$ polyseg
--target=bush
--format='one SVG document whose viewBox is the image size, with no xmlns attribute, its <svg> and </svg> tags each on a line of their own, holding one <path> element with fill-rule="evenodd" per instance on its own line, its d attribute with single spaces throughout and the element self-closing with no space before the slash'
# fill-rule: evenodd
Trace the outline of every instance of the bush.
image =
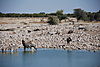
<svg viewBox="0 0 100 67">
<path fill-rule="evenodd" d="M 58 15 L 58 17 L 60 21 L 67 18 L 67 15 Z"/>
<path fill-rule="evenodd" d="M 63 15 L 63 10 L 57 10 L 56 13 L 56 15 Z"/>
<path fill-rule="evenodd" d="M 59 20 L 57 16 L 51 16 L 47 19 L 50 21 L 47 22 L 51 25 L 57 25 L 59 22 Z"/>
</svg>

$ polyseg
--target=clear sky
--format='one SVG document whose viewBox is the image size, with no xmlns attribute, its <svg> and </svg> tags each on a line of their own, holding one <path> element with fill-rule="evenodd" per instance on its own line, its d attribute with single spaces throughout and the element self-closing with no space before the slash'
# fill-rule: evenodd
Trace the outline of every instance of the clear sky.
<svg viewBox="0 0 100 67">
<path fill-rule="evenodd" d="M 33 13 L 46 12 L 47 13 L 51 12 L 55 12 L 60 9 L 63 9 L 65 13 L 72 13 L 73 11 L 73 9 L 77 8 L 81 8 L 87 11 L 95 12 L 96 11 L 100 10 L 100 0 L 0 0 L 0 12 L 7 13 Z"/>
</svg>

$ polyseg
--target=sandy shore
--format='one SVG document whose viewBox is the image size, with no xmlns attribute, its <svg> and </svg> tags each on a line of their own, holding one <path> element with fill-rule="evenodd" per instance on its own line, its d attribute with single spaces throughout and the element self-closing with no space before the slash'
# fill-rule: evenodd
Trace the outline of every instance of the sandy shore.
<svg viewBox="0 0 100 67">
<path fill-rule="evenodd" d="M 25 18 L 23 22 L 21 19 L 21 21 L 17 19 L 12 22 L 14 23 L 10 23 L 10 21 L 12 21 L 10 17 L 10 20 L 2 19 L 0 17 L 0 50 L 3 49 L 8 50 L 12 48 L 15 50 L 19 48 L 19 47 L 23 47 L 22 42 L 20 41 L 25 40 L 26 42 L 30 42 L 36 46 L 36 48 L 59 48 L 72 50 L 76 49 L 74 50 L 82 50 L 80 49 L 87 50 L 100 50 L 100 23 L 85 23 L 75 22 L 75 24 L 73 25 L 69 23 L 71 22 L 60 23 L 62 24 L 56 25 L 49 25 L 46 23 L 38 24 L 34 23 L 30 23 L 29 24 L 30 20 L 26 22 L 25 23 Z M 69 43 L 67 42 L 67 38 L 69 37 L 73 40 Z"/>
</svg>

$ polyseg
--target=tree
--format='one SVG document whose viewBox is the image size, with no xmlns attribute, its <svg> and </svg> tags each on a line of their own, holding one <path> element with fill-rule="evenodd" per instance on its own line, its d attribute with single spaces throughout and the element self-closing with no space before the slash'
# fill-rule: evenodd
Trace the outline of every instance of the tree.
<svg viewBox="0 0 100 67">
<path fill-rule="evenodd" d="M 2 17 L 2 12 L 0 12 L 0 17 Z"/>
<path fill-rule="evenodd" d="M 48 16 L 51 15 L 52 16 L 56 16 L 56 13 L 49 13 Z"/>
<path fill-rule="evenodd" d="M 96 12 L 94 17 L 96 21 L 100 21 L 100 10 L 97 12 Z"/>
<path fill-rule="evenodd" d="M 45 12 L 41 12 L 38 14 L 45 14 Z"/>
<path fill-rule="evenodd" d="M 58 17 L 60 21 L 67 18 L 67 15 L 65 14 L 63 15 L 58 15 Z"/>
<path fill-rule="evenodd" d="M 63 10 L 57 10 L 56 13 L 56 15 L 63 15 Z"/>
<path fill-rule="evenodd" d="M 78 9 L 74 9 L 74 15 L 76 16 L 77 20 L 81 20 L 88 21 L 89 19 L 88 15 L 86 11 L 80 9 L 80 8 Z"/>
<path fill-rule="evenodd" d="M 47 19 L 50 21 L 47 22 L 51 25 L 57 25 L 59 22 L 59 20 L 57 16 L 51 16 Z"/>
<path fill-rule="evenodd" d="M 74 14 L 78 21 L 79 20 L 80 20 L 82 16 L 81 17 L 82 11 L 79 7 L 79 9 L 74 9 Z"/>
<path fill-rule="evenodd" d="M 82 14 L 82 20 L 87 21 L 89 21 L 89 18 L 87 12 L 83 11 Z"/>
<path fill-rule="evenodd" d="M 88 14 L 89 21 L 94 21 L 95 20 L 94 15 L 95 17 L 95 13 L 88 12 L 87 14 Z"/>
<path fill-rule="evenodd" d="M 56 13 L 56 15 L 61 22 L 62 19 L 66 19 L 67 17 L 67 15 L 65 14 L 63 14 L 63 10 L 57 10 Z"/>
</svg>

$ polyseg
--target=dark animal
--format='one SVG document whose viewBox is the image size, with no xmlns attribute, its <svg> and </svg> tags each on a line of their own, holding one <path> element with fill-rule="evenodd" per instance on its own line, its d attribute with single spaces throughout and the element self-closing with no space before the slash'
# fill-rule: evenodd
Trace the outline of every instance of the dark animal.
<svg viewBox="0 0 100 67">
<path fill-rule="evenodd" d="M 68 33 L 69 34 L 73 33 L 73 30 L 69 30 Z"/>
<path fill-rule="evenodd" d="M 33 31 L 40 31 L 40 29 L 36 29 Z"/>
<path fill-rule="evenodd" d="M 23 41 L 22 39 L 22 43 L 24 47 L 24 51 L 26 51 L 26 48 L 28 48 L 32 49 L 33 52 L 33 50 L 36 51 L 37 50 L 35 46 L 33 44 L 29 43 L 25 43 L 24 39 Z"/>
<path fill-rule="evenodd" d="M 86 31 L 87 29 L 84 27 L 79 27 L 78 30 L 82 30 Z"/>
<path fill-rule="evenodd" d="M 67 43 L 71 43 L 69 42 L 72 41 L 72 40 L 69 36 L 67 39 Z"/>
</svg>

